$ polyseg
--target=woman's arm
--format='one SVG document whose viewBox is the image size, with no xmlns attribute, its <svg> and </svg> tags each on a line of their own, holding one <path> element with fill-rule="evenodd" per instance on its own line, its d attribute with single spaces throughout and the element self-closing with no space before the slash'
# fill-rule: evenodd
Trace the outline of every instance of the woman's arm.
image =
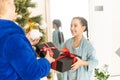
<svg viewBox="0 0 120 80">
<path fill-rule="evenodd" d="M 35 54 L 35 53 L 30 44 L 29 45 L 29 41 L 26 38 L 26 37 L 19 35 L 14 35 L 16 36 L 12 36 L 8 41 L 6 45 L 5 52 L 6 50 L 5 54 L 7 59 L 8 59 L 9 63 L 11 66 L 22 79 L 29 80 L 35 80 L 37 79 L 45 76 L 48 75 L 49 71 L 50 71 L 51 65 L 49 61 L 45 58 L 40 58 L 42 59 L 37 60 L 34 54 Z"/>
</svg>

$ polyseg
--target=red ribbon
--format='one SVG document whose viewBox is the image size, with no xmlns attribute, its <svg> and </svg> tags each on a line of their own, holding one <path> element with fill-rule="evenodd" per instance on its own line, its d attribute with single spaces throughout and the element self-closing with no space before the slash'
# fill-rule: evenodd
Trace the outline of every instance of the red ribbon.
<svg viewBox="0 0 120 80">
<path fill-rule="evenodd" d="M 44 52 L 49 51 L 51 57 L 53 57 L 54 53 L 53 53 L 52 49 L 56 49 L 56 47 L 51 47 L 46 43 L 44 44 L 47 45 L 43 47 L 39 50 L 42 51 L 46 51 Z"/>
<path fill-rule="evenodd" d="M 53 63 L 52 61 L 52 69 L 56 70 L 56 67 L 57 61 L 65 57 L 67 57 L 72 58 L 74 63 L 78 60 L 75 58 L 77 56 L 75 54 L 71 54 L 68 48 L 62 48 L 61 51 L 62 52 L 64 53 L 57 58 L 56 59 Z"/>
</svg>

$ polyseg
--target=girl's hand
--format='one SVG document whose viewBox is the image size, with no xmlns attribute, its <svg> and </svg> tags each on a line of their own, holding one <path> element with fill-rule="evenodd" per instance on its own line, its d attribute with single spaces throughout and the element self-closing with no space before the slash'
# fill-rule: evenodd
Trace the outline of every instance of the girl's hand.
<svg viewBox="0 0 120 80">
<path fill-rule="evenodd" d="M 72 65 L 71 66 L 71 70 L 75 70 L 79 68 L 81 66 L 83 66 L 83 61 L 78 57 L 76 57 L 77 61 L 78 62 L 76 62 Z"/>
<path fill-rule="evenodd" d="M 71 70 L 75 70 L 79 68 L 81 66 L 88 66 L 89 65 L 88 61 L 84 61 L 78 57 L 76 57 L 77 61 L 78 62 L 76 62 L 71 66 Z"/>
</svg>

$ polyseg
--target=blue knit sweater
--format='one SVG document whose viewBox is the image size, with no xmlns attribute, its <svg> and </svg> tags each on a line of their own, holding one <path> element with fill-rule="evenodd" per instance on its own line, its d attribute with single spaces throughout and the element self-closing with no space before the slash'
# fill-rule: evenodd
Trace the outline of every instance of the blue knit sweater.
<svg viewBox="0 0 120 80">
<path fill-rule="evenodd" d="M 26 37 L 24 32 L 18 25 L 13 22 L 14 21 L 0 19 L 0 80 L 41 80 L 39 79 L 47 75 L 48 75 L 48 74 L 50 70 L 50 66 L 51 68 L 49 61 L 47 59 L 43 58 L 41 58 L 37 60 L 35 55 L 35 51 L 33 50 L 31 45 Z"/>
</svg>

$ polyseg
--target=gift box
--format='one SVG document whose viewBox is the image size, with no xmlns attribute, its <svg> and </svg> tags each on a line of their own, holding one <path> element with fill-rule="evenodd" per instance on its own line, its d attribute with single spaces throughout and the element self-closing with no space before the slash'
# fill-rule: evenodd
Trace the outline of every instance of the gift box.
<svg viewBox="0 0 120 80">
<path fill-rule="evenodd" d="M 76 57 L 75 59 L 76 56 L 80 58 L 81 58 L 81 57 L 74 54 L 71 54 L 69 50 L 66 48 L 62 48 L 61 52 L 63 52 L 63 54 L 58 57 L 59 58 L 56 58 L 55 62 L 52 63 L 52 69 L 53 69 L 57 71 L 62 72 L 69 71 L 71 69 L 71 65 L 77 61 Z"/>
<path fill-rule="evenodd" d="M 51 42 L 46 42 L 48 43 L 38 44 L 36 46 L 36 50 L 37 54 L 41 57 L 45 57 L 47 51 L 49 51 L 51 57 L 56 58 L 58 57 L 60 52 L 59 51 L 55 45 Z"/>
</svg>

